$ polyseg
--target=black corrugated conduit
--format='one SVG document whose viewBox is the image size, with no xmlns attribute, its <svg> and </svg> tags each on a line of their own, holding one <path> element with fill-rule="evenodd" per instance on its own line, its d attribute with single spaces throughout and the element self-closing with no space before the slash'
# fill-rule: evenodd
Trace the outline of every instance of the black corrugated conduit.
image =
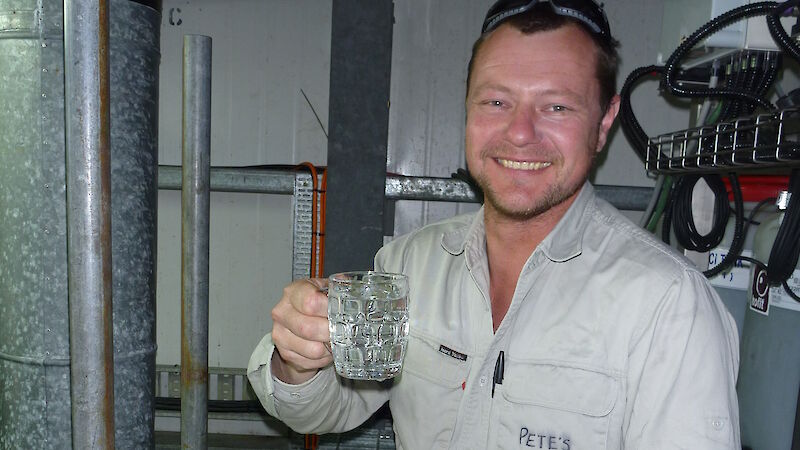
<svg viewBox="0 0 800 450">
<path fill-rule="evenodd" d="M 800 61 L 800 48 L 790 36 L 786 32 L 780 22 L 780 19 L 786 11 L 792 8 L 800 6 L 800 0 L 790 0 L 776 5 L 766 17 L 768 29 L 773 39 L 781 48 L 795 59 Z"/>
<path fill-rule="evenodd" d="M 772 13 L 779 3 L 773 2 L 758 2 L 735 8 L 709 21 L 698 29 L 682 42 L 665 63 L 664 83 L 671 94 L 681 97 L 691 97 L 726 98 L 754 103 L 768 109 L 774 108 L 770 102 L 759 96 L 753 94 L 732 89 L 721 88 L 711 89 L 705 88 L 691 89 L 678 86 L 676 80 L 681 61 L 693 47 L 710 35 L 731 24 L 747 18 Z"/>
<path fill-rule="evenodd" d="M 689 36 L 670 56 L 664 66 L 647 66 L 636 69 L 628 76 L 621 91 L 620 122 L 634 150 L 642 160 L 646 162 L 649 139 L 633 112 L 630 99 L 633 87 L 646 76 L 662 74 L 662 84 L 672 95 L 680 97 L 699 97 L 724 99 L 723 113 L 707 124 L 729 119 L 741 113 L 750 115 L 758 107 L 769 109 L 775 108 L 765 97 L 776 77 L 781 63 L 780 55 L 732 58 L 730 71 L 723 88 L 691 88 L 678 85 L 677 80 L 681 62 L 693 47 L 710 35 L 731 24 L 750 17 L 765 15 L 770 33 L 781 48 L 800 61 L 800 48 L 787 34 L 780 23 L 780 18 L 791 8 L 800 6 L 800 0 L 790 0 L 784 3 L 770 2 L 752 3 L 729 11 L 709 21 Z M 711 232 L 703 236 L 697 232 L 691 212 L 691 194 L 699 176 L 684 175 L 679 178 L 671 192 L 671 198 L 664 213 L 664 226 L 662 230 L 662 239 L 669 244 L 670 228 L 674 228 L 679 244 L 690 250 L 707 251 L 721 242 L 730 213 L 727 193 L 718 175 L 708 175 L 702 176 L 715 194 L 715 216 Z M 735 207 L 735 226 L 730 250 L 719 265 L 705 272 L 706 276 L 711 277 L 729 268 L 739 257 L 743 247 L 746 227 L 744 223 L 742 194 L 736 174 L 731 172 L 730 178 Z M 786 220 L 787 226 L 797 245 L 796 250 L 786 242 L 776 246 L 783 255 L 775 257 L 783 261 L 779 266 L 788 267 L 789 275 L 796 265 L 800 250 L 800 241 L 796 238 L 800 232 L 800 212 L 797 213 L 797 228 L 791 228 L 792 220 Z M 800 200 L 796 200 L 797 208 L 800 211 Z"/>
<path fill-rule="evenodd" d="M 791 276 L 797 265 L 800 254 L 800 193 L 800 169 L 794 169 L 791 174 L 789 186 L 790 197 L 789 202 L 772 247 L 767 265 L 767 278 L 770 284 L 783 284 L 787 291 L 791 293 L 791 289 L 787 289 L 786 282 Z"/>
</svg>

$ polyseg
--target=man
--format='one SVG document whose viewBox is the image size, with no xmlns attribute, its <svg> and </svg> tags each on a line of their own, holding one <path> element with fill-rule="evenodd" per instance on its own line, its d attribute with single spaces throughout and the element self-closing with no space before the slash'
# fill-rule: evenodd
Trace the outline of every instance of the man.
<svg viewBox="0 0 800 450">
<path fill-rule="evenodd" d="M 393 417 L 398 449 L 448 448 L 459 449 L 529 448 L 566 450 L 589 449 L 740 449 L 735 384 L 739 349 L 734 322 L 700 272 L 597 197 L 586 179 L 596 156 L 603 148 L 620 103 L 613 88 L 617 56 L 603 11 L 593 0 L 499 1 L 490 10 L 470 62 L 467 97 L 466 158 L 471 172 L 483 189 L 486 201 L 480 212 L 429 225 L 384 247 L 375 257 L 376 270 L 406 273 L 410 281 L 410 337 L 402 373 L 390 383 L 355 382 L 336 377 L 325 342 L 329 341 L 323 280 L 303 280 L 290 285 L 273 311 L 274 329 L 259 345 L 250 360 L 249 377 L 267 411 L 301 432 L 341 432 L 357 426 L 388 400 Z"/>
</svg>

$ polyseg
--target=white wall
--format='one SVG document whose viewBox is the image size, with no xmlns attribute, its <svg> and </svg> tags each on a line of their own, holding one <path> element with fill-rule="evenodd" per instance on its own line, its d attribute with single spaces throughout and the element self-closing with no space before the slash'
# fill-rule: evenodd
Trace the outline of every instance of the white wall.
<svg viewBox="0 0 800 450">
<path fill-rule="evenodd" d="M 326 164 L 326 138 L 301 92 L 305 93 L 327 128 L 331 2 L 314 0 L 234 0 L 230 1 L 198 0 L 183 1 L 165 0 L 163 4 L 160 80 L 159 164 L 179 165 L 181 160 L 181 85 L 182 41 L 185 34 L 203 34 L 213 37 L 211 165 L 230 166 L 270 164 L 293 164 L 305 161 Z M 261 336 L 271 329 L 270 310 L 279 297 L 282 287 L 291 280 L 292 200 L 290 196 L 250 194 L 212 193 L 210 232 L 210 298 L 209 365 L 223 367 L 245 367 L 251 350 Z M 157 364 L 179 364 L 180 357 L 180 191 L 161 191 L 159 195 L 157 317 Z"/>
<path fill-rule="evenodd" d="M 307 94 L 327 130 L 331 0 L 164 0 L 160 105 L 160 164 L 180 164 L 181 92 L 181 44 L 184 33 L 209 34 L 213 39 L 212 124 L 212 165 L 295 164 L 306 160 L 323 166 L 326 162 L 326 139 L 299 89 Z M 407 175 L 448 176 L 463 164 L 464 88 L 468 58 L 490 0 L 396 0 L 392 72 L 388 170 Z M 291 198 L 287 196 L 213 193 L 212 198 L 210 284 L 210 366 L 245 367 L 250 351 L 262 335 L 271 329 L 270 310 L 291 278 Z M 178 364 L 180 359 L 180 193 L 164 191 L 159 194 L 158 263 L 158 364 Z M 654 63 L 659 50 L 662 10 L 661 1 L 633 0 L 609 0 L 605 1 L 614 34 L 622 41 L 622 66 L 619 85 L 633 68 Z M 596 183 L 640 186 L 653 184 L 619 129 L 612 135 L 607 158 L 594 177 Z M 687 113 L 667 106 L 656 94 L 656 83 L 643 84 L 634 97 L 634 107 L 650 135 L 683 128 L 689 119 Z M 402 234 L 430 221 L 475 208 L 475 206 L 444 203 L 398 202 L 394 232 Z"/>
</svg>

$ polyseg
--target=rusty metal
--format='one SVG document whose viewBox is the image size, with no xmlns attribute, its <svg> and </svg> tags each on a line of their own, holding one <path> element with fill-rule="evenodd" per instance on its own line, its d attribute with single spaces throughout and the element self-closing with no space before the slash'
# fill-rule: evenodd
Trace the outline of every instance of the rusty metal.
<svg viewBox="0 0 800 450">
<path fill-rule="evenodd" d="M 66 137 L 66 170 L 67 238 L 72 427 L 72 443 L 74 448 L 114 449 L 113 329 L 112 316 L 110 122 L 108 3 L 104 0 L 98 1 L 64 0 L 64 34 Z"/>
<path fill-rule="evenodd" d="M 0 449 L 59 449 L 72 448 L 70 382 L 70 366 L 65 149 L 64 18 L 62 0 L 0 0 L 0 86 L 4 86 L 0 110 L 0 224 L 0 384 Z M 158 81 L 160 15 L 158 11 L 130 0 L 110 0 L 109 8 L 111 131 L 111 188 L 114 348 L 114 446 L 119 449 L 154 448 L 155 306 L 155 259 Z"/>
<path fill-rule="evenodd" d="M 211 74 L 211 37 L 187 34 L 184 38 L 183 72 L 182 232 L 181 377 L 181 444 L 183 449 L 206 449 L 208 426 L 208 335 L 210 180 Z"/>
</svg>

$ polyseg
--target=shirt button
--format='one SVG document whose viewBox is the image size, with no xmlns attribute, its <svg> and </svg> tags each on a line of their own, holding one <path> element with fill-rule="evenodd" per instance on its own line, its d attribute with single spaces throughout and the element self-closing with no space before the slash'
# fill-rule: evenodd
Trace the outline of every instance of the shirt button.
<svg viewBox="0 0 800 450">
<path fill-rule="evenodd" d="M 721 430 L 724 426 L 724 420 L 720 419 L 713 419 L 711 423 L 712 427 L 717 430 Z"/>
<path fill-rule="evenodd" d="M 486 383 L 487 379 L 487 377 L 485 376 L 481 376 L 479 380 L 479 383 L 482 388 Z"/>
<path fill-rule="evenodd" d="M 296 392 L 291 392 L 290 395 L 291 397 L 296 398 L 300 398 L 300 393 Z"/>
</svg>

